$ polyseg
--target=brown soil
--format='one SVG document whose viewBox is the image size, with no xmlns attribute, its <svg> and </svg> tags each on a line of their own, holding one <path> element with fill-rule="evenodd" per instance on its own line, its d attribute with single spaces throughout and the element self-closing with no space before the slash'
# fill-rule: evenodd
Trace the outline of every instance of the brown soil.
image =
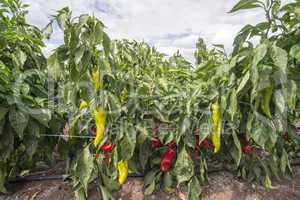
<svg viewBox="0 0 300 200">
<path fill-rule="evenodd" d="M 273 183 L 274 188 L 268 191 L 261 186 L 247 183 L 241 180 L 237 179 L 231 174 L 227 172 L 221 172 L 210 175 L 210 184 L 203 188 L 202 199 L 207 200 L 300 200 L 300 168 L 295 168 L 295 176 L 293 180 L 284 180 Z M 72 189 L 68 183 L 61 181 L 54 180 L 52 181 L 35 181 L 24 183 L 20 183 L 12 185 L 13 193 L 0 196 L 0 200 L 73 200 L 74 196 Z M 146 199 L 153 200 L 157 199 L 164 200 L 183 200 L 187 199 L 186 194 L 186 188 L 184 187 L 180 188 L 169 194 L 159 191 L 152 195 L 145 197 L 143 194 L 143 183 L 141 178 L 129 178 L 121 190 L 115 194 L 116 199 L 129 200 L 141 200 Z M 100 199 L 96 188 L 92 186 L 89 190 L 89 200 L 95 200 Z M 46 175 L 59 173 L 57 171 L 50 170 L 46 172 Z"/>
</svg>

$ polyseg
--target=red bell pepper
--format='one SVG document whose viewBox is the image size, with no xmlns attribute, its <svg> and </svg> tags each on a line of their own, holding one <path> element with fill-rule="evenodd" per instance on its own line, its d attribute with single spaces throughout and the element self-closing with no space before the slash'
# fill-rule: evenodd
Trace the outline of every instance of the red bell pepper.
<svg viewBox="0 0 300 200">
<path fill-rule="evenodd" d="M 172 162 L 176 155 L 176 151 L 174 149 L 170 148 L 162 155 L 160 167 L 162 172 L 168 172 L 171 167 Z"/>
<path fill-rule="evenodd" d="M 162 144 L 158 137 L 153 137 L 155 138 L 151 138 L 151 142 L 152 148 L 159 148 L 163 145 Z"/>
<path fill-rule="evenodd" d="M 113 151 L 113 147 L 114 148 L 112 143 L 111 142 L 107 142 L 109 143 L 104 144 L 100 147 L 100 151 L 101 150 L 104 152 L 108 153 Z"/>
</svg>

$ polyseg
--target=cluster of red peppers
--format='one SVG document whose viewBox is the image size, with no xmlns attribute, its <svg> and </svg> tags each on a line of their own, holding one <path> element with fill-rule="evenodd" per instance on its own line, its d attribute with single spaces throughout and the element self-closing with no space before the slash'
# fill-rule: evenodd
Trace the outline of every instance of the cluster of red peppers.
<svg viewBox="0 0 300 200">
<path fill-rule="evenodd" d="M 170 170 L 173 161 L 176 156 L 176 149 L 177 145 L 175 140 L 173 140 L 165 145 L 162 143 L 158 137 L 154 137 L 152 138 L 151 139 L 151 144 L 153 149 L 159 148 L 165 146 L 167 146 L 167 151 L 162 155 L 161 159 L 160 168 L 162 172 L 166 172 Z M 213 150 L 214 148 L 214 146 L 211 141 L 207 138 L 205 139 L 200 143 L 198 134 L 197 136 L 196 134 L 196 144 L 195 149 L 198 150 L 203 149 L 201 148 L 208 150 Z"/>
<path fill-rule="evenodd" d="M 169 170 L 171 167 L 173 159 L 176 157 L 176 142 L 177 141 L 173 140 L 167 144 L 166 145 L 168 148 L 166 152 L 162 155 L 161 160 L 160 166 L 161 170 L 161 171 L 165 172 L 169 171 Z M 164 146 L 161 141 L 160 141 L 158 137 L 153 137 L 151 140 L 152 149 L 153 148 L 159 148 L 163 146 Z"/>
</svg>

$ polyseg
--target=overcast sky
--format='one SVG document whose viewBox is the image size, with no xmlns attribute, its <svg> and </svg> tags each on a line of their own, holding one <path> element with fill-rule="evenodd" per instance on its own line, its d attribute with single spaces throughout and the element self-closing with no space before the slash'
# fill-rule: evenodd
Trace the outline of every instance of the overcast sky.
<svg viewBox="0 0 300 200">
<path fill-rule="evenodd" d="M 231 48 L 234 35 L 245 25 L 249 23 L 255 24 L 261 21 L 265 14 L 259 9 L 231 14 L 227 13 L 238 0 L 47 0 L 25 0 L 24 2 L 30 4 L 28 20 L 33 24 L 43 28 L 49 21 L 51 14 L 55 14 L 56 11 L 66 6 L 70 6 L 74 16 L 84 13 L 93 14 L 101 19 L 107 27 L 107 31 L 111 38 L 132 38 L 140 41 L 143 40 L 158 48 L 160 51 L 169 55 L 179 50 L 187 59 L 192 60 L 196 41 L 198 37 L 204 38 L 207 44 L 224 44 L 227 51 L 231 51 Z M 45 51 L 47 54 L 62 42 L 62 34 L 59 30 L 55 29 L 52 38 L 48 43 L 47 49 Z"/>
</svg>

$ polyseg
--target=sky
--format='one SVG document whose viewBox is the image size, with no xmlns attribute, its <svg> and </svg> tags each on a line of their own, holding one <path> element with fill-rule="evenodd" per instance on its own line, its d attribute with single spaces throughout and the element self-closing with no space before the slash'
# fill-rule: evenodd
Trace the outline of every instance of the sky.
<svg viewBox="0 0 300 200">
<path fill-rule="evenodd" d="M 228 12 L 238 0 L 47 0 L 23 0 L 30 5 L 28 19 L 30 23 L 42 28 L 49 22 L 51 15 L 55 14 L 57 10 L 67 6 L 72 10 L 74 16 L 86 13 L 95 15 L 107 26 L 107 31 L 112 39 L 119 39 L 124 38 L 147 42 L 169 56 L 178 50 L 184 57 L 193 62 L 193 54 L 198 37 L 202 37 L 209 46 L 213 44 L 224 44 L 228 53 L 230 53 L 234 36 L 245 24 L 255 24 L 261 22 L 264 18 L 263 10 L 257 9 L 230 14 Z M 45 53 L 49 55 L 53 49 L 62 43 L 63 33 L 55 27 L 51 40 L 47 42 Z"/>
</svg>

